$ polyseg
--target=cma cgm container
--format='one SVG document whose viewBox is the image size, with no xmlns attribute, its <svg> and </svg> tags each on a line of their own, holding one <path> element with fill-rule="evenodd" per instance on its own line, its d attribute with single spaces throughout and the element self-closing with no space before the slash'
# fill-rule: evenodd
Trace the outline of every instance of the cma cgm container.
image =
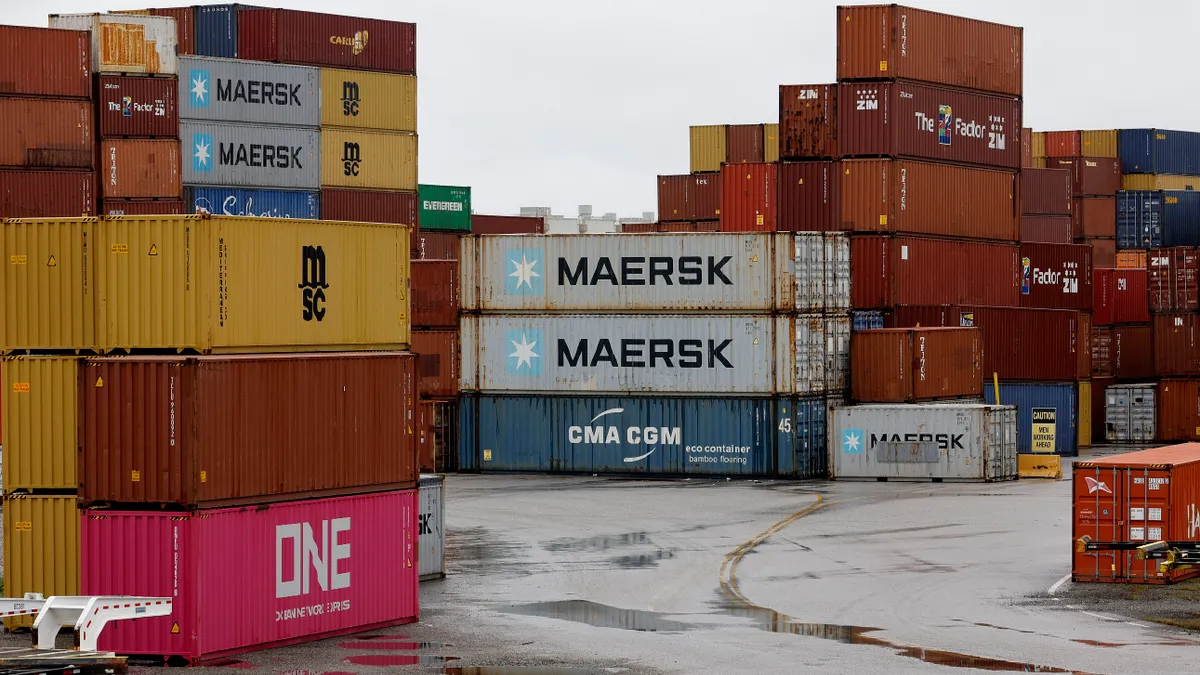
<svg viewBox="0 0 1200 675">
<path fill-rule="evenodd" d="M 322 111 L 321 126 L 348 127 L 416 133 L 417 107 L 416 76 L 325 68 L 321 70 Z"/>
<path fill-rule="evenodd" d="M 161 75 L 174 75 L 178 74 L 177 31 L 174 17 L 161 16 L 95 13 L 97 14 L 50 14 L 49 27 L 91 31 L 91 65 L 94 73 Z"/>
<path fill-rule="evenodd" d="M 1010 406 L 993 406 L 965 403 L 936 403 L 932 404 L 888 405 L 866 405 L 835 408 L 831 413 L 830 430 L 832 464 L 831 473 L 834 479 L 901 480 L 924 479 L 985 482 L 1017 480 L 1016 410 Z"/>
<path fill-rule="evenodd" d="M 447 231 L 470 232 L 471 224 L 471 187 L 462 187 L 431 185 L 418 185 L 418 222 L 421 228 L 433 231 Z"/>
<path fill-rule="evenodd" d="M 29 169 L 40 168 L 69 168 L 92 169 L 94 165 L 93 106 L 87 101 L 34 99 L 30 98 L 0 98 L 0 119 L 5 120 L 6 130 L 0 137 L 0 166 Z"/>
<path fill-rule="evenodd" d="M 87 99 L 92 97 L 91 58 L 91 38 L 87 31 L 19 26 L 0 26 L 0 95 L 57 98 L 72 98 Z"/>
<path fill-rule="evenodd" d="M 1200 192 L 1188 190 L 1172 190 L 1168 191 L 1120 191 L 1117 197 L 1117 230 L 1118 246 L 1124 249 L 1147 249 L 1182 246 L 1200 246 Z"/>
<path fill-rule="evenodd" d="M 453 397 L 458 394 L 459 372 L 459 343 L 457 326 L 451 329 L 431 329 L 413 330 L 411 350 L 419 357 L 418 389 L 421 398 L 436 398 Z"/>
<path fill-rule="evenodd" d="M 1069 170 L 1072 178 L 1072 196 L 1114 196 L 1122 187 L 1122 177 L 1120 159 L 1113 157 L 1071 157 L 1069 158 L 1053 158 L 1048 160 L 1048 165 L 1052 168 Z"/>
<path fill-rule="evenodd" d="M 1123 129 L 1118 131 L 1118 145 L 1123 174 L 1161 174 L 1200 175 L 1200 133 L 1157 129 Z"/>
<path fill-rule="evenodd" d="M 1073 383 L 1035 383 L 1001 382 L 1000 387 L 1000 403 L 1006 406 L 1015 406 L 1017 410 L 1018 449 L 1020 453 L 1053 454 L 1064 456 L 1077 456 L 1079 428 L 1081 417 L 1081 406 L 1091 407 L 1090 390 L 1085 400 L 1080 397 L 1079 387 Z M 996 404 L 994 386 L 983 386 L 985 399 L 988 404 Z M 1091 431 L 1089 414 L 1088 436 Z"/>
<path fill-rule="evenodd" d="M 1200 315 L 1190 313 L 1186 314 L 1167 314 L 1154 316 L 1153 324 L 1154 336 L 1154 347 L 1153 351 L 1156 375 L 1167 377 L 1172 376 L 1200 376 Z"/>
<path fill-rule="evenodd" d="M 1157 441 L 1200 441 L 1200 379 L 1193 377 L 1185 379 L 1163 379 L 1158 386 L 1156 403 L 1158 432 Z"/>
<path fill-rule="evenodd" d="M 779 114 L 780 140 L 780 158 L 787 160 L 822 158 L 835 158 L 839 156 L 837 142 L 837 98 L 838 88 L 836 84 L 814 85 L 780 85 L 780 110 Z"/>
<path fill-rule="evenodd" d="M 193 664 L 271 645 L 288 644 L 418 620 L 417 491 L 412 490 L 188 513 L 143 511 L 86 511 L 81 519 L 82 593 L 93 595 L 146 595 L 172 597 L 173 609 L 171 616 L 110 624 L 100 638 L 100 648 L 124 654 L 180 657 Z M 256 608 L 230 615 L 229 606 Z"/>
<path fill-rule="evenodd" d="M 1057 244 L 1023 243 L 1020 250 L 1022 270 L 1020 307 L 1091 310 L 1093 305 L 1092 274 L 1092 246 L 1080 244 Z"/>
<path fill-rule="evenodd" d="M 410 320 L 412 325 L 422 327 L 456 327 L 458 323 L 460 276 L 458 261 L 450 260 L 416 260 L 411 262 L 411 311 Z"/>
<path fill-rule="evenodd" d="M 176 138 L 163 139 L 106 139 L 101 141 L 99 148 L 99 172 L 101 193 L 105 199 L 116 198 L 158 198 L 177 199 L 182 196 L 180 144 Z"/>
<path fill-rule="evenodd" d="M 315 129 L 275 126 L 256 126 L 236 124 L 184 121 L 180 128 L 181 143 L 188 158 L 183 165 L 183 182 L 192 185 L 212 185 L 301 189 L 317 189 L 320 185 L 320 133 Z"/>
<path fill-rule="evenodd" d="M 965 238 L 1016 241 L 1019 237 L 1019 211 L 1017 173 L 904 160 L 862 159 L 840 161 L 840 229 L 856 232 L 908 233 Z"/>
<path fill-rule="evenodd" d="M 343 189 L 324 187 L 321 191 L 322 218 L 328 220 L 398 224 L 406 225 L 415 229 L 417 225 L 417 193 L 412 191 L 407 192 L 375 190 Z"/>
<path fill-rule="evenodd" d="M 989 91 L 1018 97 L 1022 96 L 1023 54 L 1023 32 L 1020 28 L 895 5 L 839 6 L 837 26 L 838 80 L 908 79 L 966 89 Z"/>
<path fill-rule="evenodd" d="M 6 496 L 3 501 L 5 585 L 6 593 L 19 597 L 31 592 L 35 593 L 61 595 L 78 595 L 80 591 L 80 515 L 74 495 L 32 495 L 20 494 Z M 8 630 L 32 627 L 34 616 L 6 617 L 5 624 Z"/>
<path fill-rule="evenodd" d="M 415 75 L 415 24 L 383 20 L 325 14 L 286 9 L 241 9 L 238 13 L 238 57 L 243 59 L 410 74 Z"/>
<path fill-rule="evenodd" d="M 158 78 L 111 76 L 102 76 L 97 79 L 97 131 L 102 138 L 123 137 L 179 137 L 179 112 L 176 103 L 178 84 L 174 78 Z"/>
<path fill-rule="evenodd" d="M 778 195 L 777 230 L 791 232 L 827 232 L 840 230 L 842 226 L 840 212 L 842 205 L 840 195 L 841 178 L 838 164 L 833 161 L 785 162 L 778 164 Z"/>
<path fill-rule="evenodd" d="M 96 174 L 91 171 L 36 171 L 11 169 L 13 170 L 0 170 L 0 218 L 33 218 L 86 216 L 95 214 L 97 193 Z"/>
<path fill-rule="evenodd" d="M 186 187 L 184 191 L 187 213 L 205 213 L 215 215 L 310 219 L 321 218 L 320 193 L 313 191 L 263 190 L 215 187 Z"/>
<path fill-rule="evenodd" d="M 1036 243 L 1069 244 L 1073 242 L 1073 221 L 1071 216 L 1027 216 L 1023 215 L 1020 220 L 1021 226 L 1020 241 L 1025 242 Z"/>
<path fill-rule="evenodd" d="M 1093 323 L 1098 326 L 1129 323 L 1144 323 L 1150 321 L 1147 285 L 1147 271 L 1143 269 L 1094 269 L 1093 274 Z"/>
<path fill-rule="evenodd" d="M 199 357 L 103 357 L 86 360 L 77 383 L 80 403 L 79 496 L 83 505 L 147 503 L 195 508 L 247 504 L 413 487 L 416 481 L 415 440 L 411 430 L 417 396 L 416 357 L 408 353 L 367 352 L 355 354 L 325 354 Z"/>
<path fill-rule="evenodd" d="M 506 216 L 471 214 L 471 231 L 476 234 L 542 234 L 544 230 L 544 219 L 540 217 L 518 216 Z M 719 193 L 718 196 L 718 210 L 719 215 Z"/>
<path fill-rule="evenodd" d="M 1113 197 L 1087 197 L 1083 198 L 1075 198 L 1072 205 L 1073 233 L 1076 238 L 1101 238 L 1112 239 L 1117 236 L 1117 199 Z"/>
<path fill-rule="evenodd" d="M 863 156 L 881 156 L 904 157 L 1019 170 L 1021 159 L 1020 139 L 1022 106 L 1020 99 L 904 82 L 847 82 L 839 85 L 838 128 L 839 151 L 844 157 Z"/>
<path fill-rule="evenodd" d="M 724 164 L 721 170 L 722 194 L 720 226 L 722 232 L 770 232 L 776 230 L 777 196 L 777 164 L 757 163 L 741 164 Z"/>
<path fill-rule="evenodd" d="M 459 260 L 460 236 L 454 233 L 432 232 L 424 232 L 414 229 L 411 233 L 410 254 L 412 260 Z"/>
<path fill-rule="evenodd" d="M 851 399 L 862 402 L 903 402 L 980 396 L 982 385 L 982 341 L 980 331 L 975 328 L 919 328 L 909 329 L 859 330 L 851 334 L 851 362 L 856 365 L 852 371 Z"/>
<path fill-rule="evenodd" d="M 179 117 L 186 120 L 317 127 L 321 122 L 320 70 L 316 68 L 214 58 L 185 57 L 181 59 L 179 82 Z"/>
<path fill-rule="evenodd" d="M 191 212 L 187 210 L 183 200 L 167 199 L 146 200 L 142 199 L 106 199 L 101 202 L 98 215 L 112 216 L 135 215 L 181 215 Z"/>
<path fill-rule="evenodd" d="M 65 356 L 11 357 L 2 363 L 3 393 L 0 399 L 3 405 L 4 493 L 56 490 L 76 490 L 79 484 L 76 469 L 78 451 L 77 434 L 78 405 L 77 400 L 78 358 Z"/>
<path fill-rule="evenodd" d="M 858 236 L 851 239 L 851 284 L 852 304 L 855 309 L 884 309 L 902 305 L 982 304 L 996 306 L 1016 306 L 1020 304 L 1020 273 L 1019 248 L 1013 244 L 972 242 L 912 237 Z"/>
<path fill-rule="evenodd" d="M 1023 169 L 1020 175 L 1021 184 L 1020 197 L 1021 213 L 1037 215 L 1070 215 L 1072 202 L 1072 173 L 1063 169 L 1035 169 Z"/>
<path fill-rule="evenodd" d="M 417 190 L 417 136 L 412 134 L 326 128 L 321 131 L 321 166 L 320 179 L 322 186 L 390 190 Z"/>
</svg>

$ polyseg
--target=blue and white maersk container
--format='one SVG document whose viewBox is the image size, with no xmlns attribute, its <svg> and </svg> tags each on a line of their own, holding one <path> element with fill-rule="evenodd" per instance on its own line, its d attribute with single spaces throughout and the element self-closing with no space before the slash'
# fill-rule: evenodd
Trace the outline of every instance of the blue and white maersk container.
<svg viewBox="0 0 1200 675">
<path fill-rule="evenodd" d="M 318 68 L 250 61 L 189 56 L 180 58 L 179 92 L 178 96 L 180 120 L 299 126 L 317 128 L 321 119 L 320 72 Z"/>
<path fill-rule="evenodd" d="M 220 215 L 307 219 L 320 219 L 320 192 L 212 187 L 186 187 L 184 191 L 185 207 L 188 213 L 205 213 Z"/>
<path fill-rule="evenodd" d="M 1183 246 L 1200 246 L 1200 192 L 1187 190 L 1139 191 L 1119 191 L 1117 198 L 1117 247 L 1122 250 L 1143 249 Z"/>
<path fill-rule="evenodd" d="M 1165 174 L 1200 175 L 1200 133 L 1158 129 L 1120 129 L 1118 133 L 1118 152 L 1122 166 L 1122 174 Z"/>
<path fill-rule="evenodd" d="M 1001 405 L 1016 406 L 1018 415 L 1018 448 L 1021 453 L 1034 453 L 1033 434 L 1035 427 L 1053 426 L 1054 432 L 1052 442 L 1046 434 L 1039 434 L 1041 443 L 1053 443 L 1053 453 L 1062 456 L 1078 456 L 1078 386 L 1073 383 L 1024 383 L 1000 382 Z M 986 403 L 995 405 L 995 388 L 988 384 L 984 389 Z M 1039 448 L 1035 452 L 1044 452 L 1049 448 Z"/>
<path fill-rule="evenodd" d="M 184 185 L 197 185 L 315 190 L 320 188 L 320 152 L 319 131 L 315 129 L 283 126 L 251 125 L 205 122 L 182 122 L 180 126 L 181 142 L 184 150 L 183 181 Z"/>
</svg>

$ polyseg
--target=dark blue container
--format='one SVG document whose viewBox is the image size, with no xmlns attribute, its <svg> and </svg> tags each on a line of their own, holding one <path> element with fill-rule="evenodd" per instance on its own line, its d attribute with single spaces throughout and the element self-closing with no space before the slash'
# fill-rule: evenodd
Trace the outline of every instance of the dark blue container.
<svg viewBox="0 0 1200 675">
<path fill-rule="evenodd" d="M 1001 404 L 1006 405 L 1016 405 L 1018 413 L 1018 449 L 1020 453 L 1034 453 L 1033 443 L 1034 415 L 1036 410 L 1039 414 L 1038 424 L 1045 424 L 1046 411 L 1054 410 L 1054 454 L 1062 456 L 1078 456 L 1078 385 L 1071 383 L 1023 383 L 1001 382 L 1000 387 Z M 995 387 L 988 383 L 984 388 L 986 403 L 995 404 Z"/>
<path fill-rule="evenodd" d="M 202 5 L 195 8 L 195 32 L 194 51 L 196 55 L 230 58 L 237 58 L 237 10 L 240 5 Z"/>
<path fill-rule="evenodd" d="M 1163 191 L 1122 191 L 1117 194 L 1117 247 L 1124 250 L 1184 246 L 1200 246 L 1200 192 L 1181 190 Z"/>
<path fill-rule="evenodd" d="M 868 311 L 856 311 L 852 313 L 852 330 L 856 331 L 861 330 L 881 329 L 884 328 L 884 316 L 882 311 L 874 310 Z"/>
<path fill-rule="evenodd" d="M 827 427 L 827 418 L 829 406 L 828 398 L 784 398 L 776 400 L 776 451 L 777 461 L 775 475 L 788 478 L 823 478 L 828 476 Z"/>
<path fill-rule="evenodd" d="M 458 432 L 457 436 L 459 460 L 458 467 L 460 473 L 478 473 L 480 469 L 480 460 L 484 453 L 479 447 L 478 440 L 477 423 L 478 397 L 464 394 L 458 398 Z"/>
<path fill-rule="evenodd" d="M 209 187 L 187 187 L 185 191 L 185 206 L 189 213 L 203 212 L 218 215 L 227 215 L 307 219 L 319 219 L 319 192 Z"/>
<path fill-rule="evenodd" d="M 1118 154 L 1121 160 L 1123 174 L 1172 174 L 1195 175 L 1200 174 L 1200 133 L 1157 129 L 1124 129 L 1118 131 Z"/>
</svg>

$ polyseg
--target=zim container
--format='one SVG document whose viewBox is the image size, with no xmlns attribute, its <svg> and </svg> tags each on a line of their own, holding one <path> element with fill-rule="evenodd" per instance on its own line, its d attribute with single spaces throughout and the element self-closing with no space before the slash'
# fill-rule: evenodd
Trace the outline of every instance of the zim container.
<svg viewBox="0 0 1200 675">
<path fill-rule="evenodd" d="M 1022 214 L 1035 215 L 1070 215 L 1072 202 L 1072 173 L 1062 169 L 1028 169 L 1021 170 L 1020 206 Z"/>
<path fill-rule="evenodd" d="M 1048 160 L 1048 164 L 1053 168 L 1069 170 L 1071 174 L 1071 191 L 1073 196 L 1115 196 L 1122 187 L 1122 178 L 1120 160 L 1114 157 L 1086 157 L 1061 157 Z"/>
<path fill-rule="evenodd" d="M 97 79 L 97 131 L 102 138 L 121 137 L 179 137 L 179 113 L 176 99 L 178 84 L 174 78 L 159 78 L 116 76 L 102 76 Z"/>
<path fill-rule="evenodd" d="M 80 594 L 80 515 L 74 495 L 20 495 L 7 495 L 3 500 L 5 593 L 11 597 L 20 598 L 26 593 L 40 593 L 47 597 L 54 595 L 67 596 Z M 34 616 L 5 617 L 5 627 L 9 630 L 32 627 Z"/>
<path fill-rule="evenodd" d="M 106 199 L 139 199 L 154 198 L 177 199 L 182 196 L 180 143 L 176 138 L 163 139 L 106 139 L 101 141 L 99 149 L 99 172 L 102 196 Z"/>
<path fill-rule="evenodd" d="M 1200 310 L 1200 249 L 1187 247 L 1153 250 L 1146 258 L 1148 277 L 1150 310 L 1157 313 L 1188 312 Z"/>
<path fill-rule="evenodd" d="M 418 219 L 421 229 L 433 231 L 443 231 L 470 232 L 472 223 L 471 204 L 471 188 L 435 185 L 418 185 Z"/>
<path fill-rule="evenodd" d="M 95 214 L 97 197 L 96 174 L 91 171 L 15 170 L 0 170 L 0 218 L 41 218 L 87 216 Z"/>
<path fill-rule="evenodd" d="M 1020 241 L 1031 243 L 1071 244 L 1074 240 L 1072 232 L 1073 228 L 1073 219 L 1069 216 L 1029 216 L 1023 215 L 1020 219 L 1021 228 Z"/>
<path fill-rule="evenodd" d="M 1158 441 L 1200 441 L 1200 379 L 1193 377 L 1184 379 L 1165 378 L 1158 384 L 1156 401 L 1157 413 Z"/>
<path fill-rule="evenodd" d="M 851 382 L 851 399 L 858 402 L 897 403 L 982 396 L 982 343 L 980 331 L 974 328 L 915 328 L 915 329 L 854 330 L 851 339 L 851 361 L 854 365 Z"/>
<path fill-rule="evenodd" d="M 188 513 L 144 511 L 85 511 L 81 525 L 82 593 L 90 595 L 147 595 L 173 598 L 172 616 L 109 624 L 100 638 L 99 648 L 124 654 L 179 658 L 197 664 L 254 649 L 296 643 L 416 621 L 418 616 L 417 489 L 374 494 Z M 255 608 L 230 615 L 231 606 Z"/>
<path fill-rule="evenodd" d="M 412 229 L 417 228 L 417 193 L 413 191 L 399 191 L 344 189 L 324 187 L 320 193 L 322 218 L 326 220 L 397 224 L 407 225 Z"/>
<path fill-rule="evenodd" d="M 544 219 L 540 217 L 487 215 L 471 214 L 471 231 L 476 234 L 542 234 L 545 226 Z"/>
<path fill-rule="evenodd" d="M 777 164 L 757 163 L 724 164 L 721 171 L 722 194 L 720 220 L 721 232 L 771 232 L 776 230 L 777 200 Z"/>
<path fill-rule="evenodd" d="M 180 137 L 183 150 L 187 158 L 183 163 L 183 182 L 190 185 L 208 185 L 300 189 L 316 190 L 321 184 L 321 133 L 315 129 L 292 127 L 183 121 L 180 126 Z"/>
<path fill-rule="evenodd" d="M 837 98 L 838 88 L 836 84 L 814 85 L 780 85 L 780 158 L 786 160 L 838 158 L 837 135 Z"/>
<path fill-rule="evenodd" d="M 78 404 L 77 387 L 79 358 L 64 356 L 41 356 L 37 357 L 12 357 L 5 359 L 2 366 L 3 390 L 0 396 L 3 405 L 4 493 L 57 490 L 77 490 L 79 483 L 76 470 L 78 448 L 77 437 Z"/>
<path fill-rule="evenodd" d="M 176 19 L 169 16 L 162 16 L 94 13 L 90 14 L 50 14 L 49 27 L 91 31 L 91 65 L 94 73 L 161 75 L 174 75 L 178 73 L 178 44 Z"/>
<path fill-rule="evenodd" d="M 853 309 L 883 309 L 904 305 L 985 304 L 995 306 L 1016 306 L 1020 304 L 1021 274 L 1019 248 L 1012 244 L 973 242 L 915 237 L 896 237 L 868 235 L 851 237 L 851 295 Z"/>
<path fill-rule="evenodd" d="M 417 81 L 415 76 L 386 73 L 322 68 L 321 73 L 321 125 L 417 133 Z"/>
<path fill-rule="evenodd" d="M 92 98 L 92 87 L 90 49 L 90 35 L 87 31 L 5 25 L 0 28 L 0 96 L 40 96 L 50 98 Z"/>
<path fill-rule="evenodd" d="M 410 263 L 411 275 L 411 322 L 413 326 L 424 327 L 457 327 L 459 307 L 459 262 L 452 260 L 415 260 Z"/>
<path fill-rule="evenodd" d="M 1093 270 L 1093 323 L 1098 326 L 1127 323 L 1145 323 L 1150 321 L 1147 285 L 1147 271 L 1143 269 L 1119 269 L 1102 268 Z"/>
<path fill-rule="evenodd" d="M 242 59 L 346 68 L 359 70 L 415 74 L 416 38 L 416 24 L 410 23 L 271 8 L 267 9 L 238 9 L 238 57 Z"/>
<path fill-rule="evenodd" d="M 412 134 L 327 128 L 321 131 L 321 169 L 320 178 L 322 186 L 369 189 L 417 191 L 417 136 Z"/>
<path fill-rule="evenodd" d="M 778 200 L 777 231 L 800 232 L 828 232 L 841 230 L 841 208 L 840 191 L 841 179 L 838 162 L 816 160 L 800 162 L 783 162 L 778 165 Z"/>
<path fill-rule="evenodd" d="M 179 83 L 179 117 L 188 120 L 315 127 L 321 125 L 321 82 L 318 68 L 216 58 L 186 57 L 181 60 Z M 197 7 L 198 12 L 209 8 Z"/>
<path fill-rule="evenodd" d="M 1200 376 L 1200 315 L 1193 313 L 1186 314 L 1163 314 L 1155 315 L 1153 321 L 1153 352 L 1155 373 L 1161 377 Z"/>
<path fill-rule="evenodd" d="M 1025 454 L 1055 454 L 1061 456 L 1078 456 L 1078 438 L 1081 421 L 1081 406 L 1091 407 L 1091 395 L 1089 390 L 1082 398 L 1078 386 L 1073 383 L 1034 383 L 1000 382 L 1000 404 L 1017 408 L 1017 426 L 1018 452 Z M 994 386 L 989 382 L 982 390 L 987 403 L 993 405 L 997 404 Z M 1089 417 L 1087 424 L 1089 438 L 1091 430 L 1091 421 Z"/>
<path fill-rule="evenodd" d="M 458 368 L 459 360 L 459 351 L 458 330 L 456 325 L 453 329 L 428 329 L 414 330 L 412 334 L 412 350 L 419 358 L 418 389 L 421 398 L 451 398 L 457 395 L 459 378 Z"/>
<path fill-rule="evenodd" d="M 184 187 L 186 213 L 206 213 L 216 215 L 281 218 L 320 219 L 320 193 L 307 191 L 268 190 L 210 187 Z"/>
<path fill-rule="evenodd" d="M 95 145 L 92 102 L 86 101 L 33 99 L 29 98 L 0 98 L 0 119 L 5 120 L 6 126 L 0 133 L 0 166 L 27 169 L 52 168 L 92 169 L 94 165 Z"/>
<path fill-rule="evenodd" d="M 1093 305 L 1092 274 L 1092 246 L 1081 244 L 1059 244 L 1023 243 L 1020 250 L 1022 270 L 1020 307 L 1091 310 Z"/>
</svg>

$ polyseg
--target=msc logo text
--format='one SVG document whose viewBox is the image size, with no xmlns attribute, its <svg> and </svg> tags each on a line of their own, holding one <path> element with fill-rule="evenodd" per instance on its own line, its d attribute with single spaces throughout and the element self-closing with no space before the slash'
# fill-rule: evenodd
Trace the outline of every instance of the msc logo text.
<svg viewBox="0 0 1200 675">
<path fill-rule="evenodd" d="M 322 246 L 303 246 L 301 259 L 302 275 L 302 280 L 298 287 L 303 290 L 302 302 L 303 306 L 302 314 L 304 321 L 322 321 L 326 314 L 326 310 L 324 306 L 326 299 L 325 289 L 329 287 L 326 278 L 326 257 Z"/>
</svg>

